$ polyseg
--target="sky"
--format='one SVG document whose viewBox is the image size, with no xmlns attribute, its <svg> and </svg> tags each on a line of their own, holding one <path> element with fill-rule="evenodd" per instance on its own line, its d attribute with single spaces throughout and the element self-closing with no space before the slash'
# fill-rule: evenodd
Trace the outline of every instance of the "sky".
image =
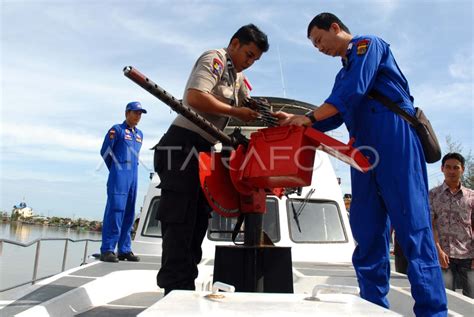
<svg viewBox="0 0 474 317">
<path fill-rule="evenodd" d="M 124 76 L 122 70 L 124 66 L 132 65 L 174 95 L 181 98 L 190 71 L 197 58 L 205 50 L 226 47 L 231 37 L 240 26 L 253 22 L 269 36 L 270 50 L 245 73 L 253 87 L 252 96 L 286 97 L 320 105 L 330 93 L 336 74 L 341 66 L 340 59 L 328 57 L 317 52 L 306 37 L 307 24 L 320 12 L 333 12 L 357 35 L 370 34 L 377 35 L 389 43 L 398 63 L 408 80 L 416 105 L 421 107 L 430 119 L 444 151 L 447 136 L 460 143 L 466 153 L 472 149 L 474 109 L 473 88 L 473 2 L 469 0 L 431 1 L 329 1 L 315 0 L 283 1 L 276 0 L 248 1 L 146 1 L 0 0 L 1 34 L 0 52 L 1 108 L 0 134 L 0 211 L 11 212 L 12 206 L 24 200 L 37 214 L 101 220 L 105 206 L 107 172 L 99 153 L 104 136 L 111 126 L 124 120 L 124 108 L 129 101 L 139 100 L 147 110 L 138 127 L 144 132 L 144 141 L 140 157 L 137 212 L 142 204 L 153 168 L 153 153 L 149 149 L 156 144 L 175 116 L 168 107 Z M 334 160 L 335 173 L 342 178 L 342 192 L 350 192 L 349 166 Z M 438 163 L 428 165 L 429 186 L 433 187 L 444 180 Z M 346 128 L 342 127 L 329 134 L 345 143 L 349 140 Z"/>
</svg>

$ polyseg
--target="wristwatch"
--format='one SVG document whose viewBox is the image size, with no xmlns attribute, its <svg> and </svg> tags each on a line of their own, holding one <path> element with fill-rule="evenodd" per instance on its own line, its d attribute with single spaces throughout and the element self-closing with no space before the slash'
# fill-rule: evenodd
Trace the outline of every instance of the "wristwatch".
<svg viewBox="0 0 474 317">
<path fill-rule="evenodd" d="M 313 124 L 317 121 L 315 117 L 314 116 L 314 112 L 315 111 L 311 110 L 304 114 L 306 117 L 310 119 L 311 123 L 312 124 Z"/>
</svg>

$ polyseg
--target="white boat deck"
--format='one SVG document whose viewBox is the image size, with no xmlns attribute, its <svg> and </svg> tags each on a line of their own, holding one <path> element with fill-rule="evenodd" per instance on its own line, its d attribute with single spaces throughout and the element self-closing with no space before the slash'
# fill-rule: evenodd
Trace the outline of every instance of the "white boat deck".
<svg viewBox="0 0 474 317">
<path fill-rule="evenodd" d="M 294 294 L 264 294 L 238 295 L 243 293 L 225 294 L 231 301 L 224 305 L 217 306 L 206 301 L 203 297 L 207 292 L 206 278 L 201 276 L 213 271 L 213 260 L 208 260 L 200 265 L 200 275 L 196 292 L 172 293 L 161 302 L 163 291 L 156 286 L 156 274 L 160 265 L 160 256 L 142 256 L 142 261 L 137 263 L 128 262 L 110 263 L 95 261 L 87 265 L 70 270 L 33 286 L 0 294 L 0 300 L 3 307 L 0 311 L 0 316 L 62 316 L 165 316 L 164 312 L 174 312 L 173 316 L 189 315 L 184 308 L 213 306 L 205 316 L 214 316 L 219 312 L 231 316 L 254 315 L 257 311 L 259 316 L 265 316 L 265 308 L 278 308 L 278 312 L 291 315 L 298 311 L 299 317 L 317 313 L 330 316 L 341 315 L 351 306 L 355 315 L 359 312 L 358 304 L 363 303 L 367 313 L 359 313 L 360 316 L 389 314 L 390 313 L 353 295 L 326 295 L 321 299 L 329 301 L 316 303 L 303 300 L 310 296 L 314 286 L 320 284 L 358 286 L 352 266 L 340 264 L 323 264 L 303 262 L 293 264 Z M 413 316 L 412 308 L 413 304 L 408 281 L 405 275 L 392 273 L 389 298 L 393 315 Z M 448 291 L 449 316 L 473 316 L 474 301 L 458 293 Z M 192 305 L 175 305 L 174 309 L 170 306 L 176 296 L 185 302 L 198 298 Z M 276 297 L 281 304 L 272 304 Z M 195 316 L 200 316 L 198 310 L 193 310 Z M 245 296 L 251 296 L 251 301 L 244 300 Z M 295 307 L 302 309 L 295 311 Z"/>
<path fill-rule="evenodd" d="M 340 316 L 344 315 L 357 316 L 402 316 L 374 304 L 367 305 L 366 301 L 357 296 L 348 294 L 324 294 L 314 301 L 304 294 L 226 293 L 217 299 L 210 298 L 205 292 L 173 291 L 167 296 L 140 314 L 139 317 L 182 316 L 204 316 L 208 317 L 237 316 L 246 315 L 245 310 L 253 316 L 302 316 L 312 317 L 316 315 L 323 316 Z M 241 311 L 244 306 L 245 311 Z"/>
</svg>

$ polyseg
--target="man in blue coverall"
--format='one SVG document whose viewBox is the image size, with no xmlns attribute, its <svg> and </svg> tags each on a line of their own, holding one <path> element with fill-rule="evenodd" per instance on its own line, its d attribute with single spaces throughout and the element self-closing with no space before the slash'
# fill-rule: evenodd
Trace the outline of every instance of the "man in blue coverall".
<svg viewBox="0 0 474 317">
<path fill-rule="evenodd" d="M 114 125 L 108 132 L 105 138 L 100 152 L 109 171 L 109 175 L 107 183 L 107 202 L 104 215 L 102 231 L 102 240 L 100 260 L 107 262 L 117 262 L 120 260 L 139 261 L 139 257 L 133 254 L 131 247 L 131 229 L 134 221 L 136 196 L 137 192 L 137 179 L 139 159 L 139 153 L 143 140 L 143 133 L 136 127 L 140 120 L 142 114 L 147 112 L 139 102 L 134 101 L 127 104 L 125 111 L 126 120 L 121 124 Z M 115 254 L 115 249 L 118 244 L 118 255 Z"/>
<path fill-rule="evenodd" d="M 386 297 L 390 288 L 389 238 L 390 222 L 397 233 L 397 237 L 409 264 L 408 273 L 412 295 L 415 300 L 414 312 L 418 316 L 447 316 L 447 300 L 431 229 L 428 196 L 428 185 L 424 153 L 415 131 L 406 121 L 375 100 L 368 97 L 368 93 L 374 88 L 398 104 L 412 116 L 415 112 L 407 81 L 396 63 L 387 43 L 375 36 L 352 36 L 348 28 L 332 13 L 320 13 L 309 23 L 307 36 L 315 47 L 325 55 L 341 57 L 343 66 L 337 75 L 331 94 L 319 108 L 305 115 L 276 114 L 282 125 L 309 125 L 323 131 L 331 130 L 345 123 L 351 137 L 356 139 L 354 145 L 367 155 L 375 167 L 366 174 L 351 168 L 352 199 L 350 217 L 352 232 L 357 244 L 353 254 L 353 263 L 359 283 L 361 297 L 384 307 L 390 307 Z"/>
</svg>

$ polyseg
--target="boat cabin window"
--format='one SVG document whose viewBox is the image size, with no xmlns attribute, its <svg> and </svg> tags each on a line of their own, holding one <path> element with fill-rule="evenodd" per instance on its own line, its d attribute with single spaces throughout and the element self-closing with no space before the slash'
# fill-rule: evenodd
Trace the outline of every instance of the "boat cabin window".
<svg viewBox="0 0 474 317">
<path fill-rule="evenodd" d="M 208 240 L 221 241 L 232 241 L 232 233 L 237 221 L 237 217 L 229 218 L 223 217 L 216 213 L 213 213 L 209 223 L 208 236 Z M 274 243 L 280 241 L 280 228 L 278 214 L 278 202 L 276 198 L 267 198 L 266 203 L 266 212 L 263 217 L 263 229 L 269 237 Z M 235 241 L 243 242 L 243 226 Z"/>
<path fill-rule="evenodd" d="M 149 211 L 146 213 L 147 217 L 144 224 L 142 234 L 143 236 L 156 237 L 160 237 L 162 236 L 161 229 L 161 224 L 156 218 L 157 213 L 159 204 L 160 197 L 158 196 L 153 198 L 150 204 Z"/>
<path fill-rule="evenodd" d="M 287 199 L 287 213 L 291 240 L 297 243 L 315 242 L 326 243 L 330 243 L 347 242 L 348 240 L 346 231 L 345 231 L 340 210 L 336 201 L 321 200 Z"/>
</svg>

